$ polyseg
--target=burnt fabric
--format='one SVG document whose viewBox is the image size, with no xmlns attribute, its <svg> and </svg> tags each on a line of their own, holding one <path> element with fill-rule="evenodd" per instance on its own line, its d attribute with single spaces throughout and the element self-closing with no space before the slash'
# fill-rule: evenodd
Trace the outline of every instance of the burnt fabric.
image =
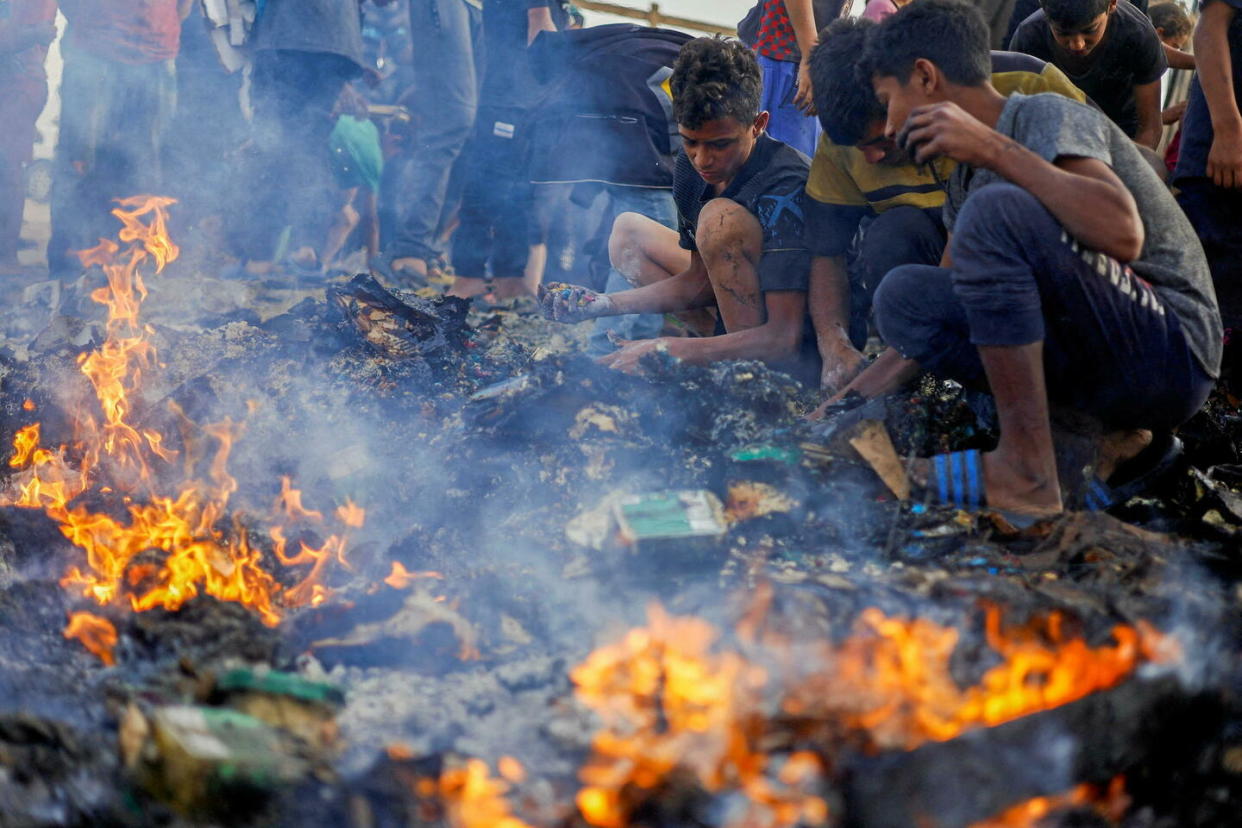
<svg viewBox="0 0 1242 828">
<path fill-rule="evenodd" d="M 1176 314 L 1136 272 L 1103 254 L 1080 247 L 1034 196 L 1010 183 L 994 183 L 975 191 L 960 211 L 951 245 L 953 268 L 907 265 L 888 273 L 875 298 L 876 323 L 888 344 L 929 371 L 974 388 L 986 388 L 986 379 L 976 346 L 1018 346 L 1043 341 L 1046 384 L 1050 403 L 1093 416 L 1109 429 L 1177 427 L 1195 414 L 1209 395 L 1214 379 L 1202 368 Z"/>
<path fill-rule="evenodd" d="M 810 256 L 804 241 L 804 190 L 810 162 L 804 154 L 761 133 L 748 159 L 724 192 L 717 197 L 712 188 L 695 170 L 683 151 L 677 160 L 674 182 L 674 199 L 678 209 L 680 246 L 697 252 L 696 229 L 702 206 L 718 197 L 734 201 L 756 217 L 763 231 L 763 253 L 758 269 L 759 284 L 762 291 L 806 291 L 809 280 Z"/>
</svg>

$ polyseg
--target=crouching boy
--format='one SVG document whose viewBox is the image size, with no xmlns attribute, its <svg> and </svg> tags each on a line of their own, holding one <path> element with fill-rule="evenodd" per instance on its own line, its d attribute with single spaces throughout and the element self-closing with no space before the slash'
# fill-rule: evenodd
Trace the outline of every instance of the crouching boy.
<svg viewBox="0 0 1242 828">
<path fill-rule="evenodd" d="M 546 316 L 564 323 L 620 314 L 699 312 L 686 317 L 695 335 L 630 342 L 600 361 L 620 370 L 635 371 L 641 358 L 657 348 L 694 363 L 731 359 L 759 359 L 786 366 L 800 351 L 805 318 L 810 257 L 804 245 L 802 197 L 810 162 L 804 155 L 765 134 L 769 113 L 760 111 L 761 76 L 754 54 L 738 41 L 704 37 L 688 42 L 681 50 L 671 78 L 674 113 L 684 150 L 676 160 L 673 192 L 679 216 L 679 232 L 632 212 L 617 217 L 609 242 L 612 264 L 635 288 L 605 295 L 578 287 L 550 285 L 541 302 Z"/>
<path fill-rule="evenodd" d="M 996 451 L 936 456 L 920 470 L 931 493 L 965 508 L 987 506 L 1031 517 L 1051 516 L 1063 509 L 1049 417 L 1050 405 L 1090 416 L 1104 427 L 1091 493 L 1096 505 L 1107 506 L 1140 455 L 1199 410 L 1218 374 L 1222 345 L 1219 313 L 1202 247 L 1171 195 L 1125 134 L 1101 113 L 1059 95 L 1001 96 L 991 85 L 986 27 L 975 8 L 959 0 L 920 0 L 888 18 L 869 41 L 867 59 L 877 96 L 887 111 L 886 130 L 921 163 L 944 156 L 959 162 L 949 182 L 944 217 L 951 234 L 949 267 L 905 266 L 890 272 L 874 297 L 877 326 L 892 349 L 851 384 L 865 396 L 888 391 L 922 368 L 970 385 L 988 385 L 997 404 L 1000 438 Z"/>
</svg>

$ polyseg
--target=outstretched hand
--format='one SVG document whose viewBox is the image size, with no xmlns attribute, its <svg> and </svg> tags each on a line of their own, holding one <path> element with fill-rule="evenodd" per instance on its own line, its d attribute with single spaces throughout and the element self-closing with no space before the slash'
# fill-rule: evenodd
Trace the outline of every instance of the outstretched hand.
<svg viewBox="0 0 1242 828">
<path fill-rule="evenodd" d="M 603 366 L 629 374 L 642 374 L 641 361 L 650 354 L 667 350 L 667 339 L 661 338 L 640 340 L 615 340 L 620 347 L 617 351 L 598 358 L 597 362 Z"/>
<path fill-rule="evenodd" d="M 540 287 L 539 294 L 541 310 L 546 319 L 566 323 L 574 323 L 610 314 L 613 309 L 613 301 L 608 295 L 580 286 L 557 282 L 552 282 Z"/>
<path fill-rule="evenodd" d="M 1003 148 L 1005 139 L 999 133 L 952 102 L 942 102 L 914 108 L 896 138 L 898 146 L 906 150 L 916 163 L 923 164 L 941 157 L 946 157 L 971 166 L 988 167 Z"/>
</svg>

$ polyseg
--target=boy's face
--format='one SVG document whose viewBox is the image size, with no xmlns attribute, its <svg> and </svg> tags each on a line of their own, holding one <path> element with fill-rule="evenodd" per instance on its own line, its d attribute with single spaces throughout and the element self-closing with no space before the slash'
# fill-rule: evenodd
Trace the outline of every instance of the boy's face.
<svg viewBox="0 0 1242 828">
<path fill-rule="evenodd" d="M 752 123 L 746 124 L 732 117 L 727 117 L 704 122 L 696 130 L 679 124 L 679 132 L 682 138 L 684 150 L 696 171 L 709 184 L 715 186 L 728 186 L 749 158 L 759 136 L 768 125 L 768 112 L 762 112 Z"/>
<path fill-rule="evenodd" d="M 1163 28 L 1157 26 L 1156 31 L 1163 44 L 1180 51 L 1184 51 L 1190 39 L 1191 33 L 1186 32 L 1179 36 L 1174 36 L 1166 35 Z"/>
<path fill-rule="evenodd" d="M 892 138 L 885 134 L 885 120 L 877 120 L 870 125 L 862 139 L 856 146 L 862 153 L 866 161 L 871 164 L 885 166 L 903 166 L 911 162 L 907 154 L 898 148 Z"/>
<path fill-rule="evenodd" d="M 1105 12 L 1084 22 L 1069 23 L 1050 19 L 1048 21 L 1052 36 L 1059 46 L 1074 57 L 1084 57 L 1090 54 L 1102 41 L 1105 35 L 1110 17 L 1115 10 L 1117 0 L 1111 0 Z"/>
<path fill-rule="evenodd" d="M 942 98 L 932 93 L 919 74 L 916 61 L 916 69 L 904 84 L 893 76 L 874 75 L 872 81 L 877 98 L 887 113 L 883 134 L 892 141 L 896 138 L 904 126 L 911 112 L 915 108 L 940 101 Z M 906 151 L 894 143 L 894 150 L 905 156 Z"/>
</svg>

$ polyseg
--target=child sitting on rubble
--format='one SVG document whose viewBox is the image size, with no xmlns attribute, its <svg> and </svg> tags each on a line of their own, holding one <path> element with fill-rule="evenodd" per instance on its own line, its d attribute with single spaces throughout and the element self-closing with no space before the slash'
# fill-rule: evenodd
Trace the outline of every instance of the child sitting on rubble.
<svg viewBox="0 0 1242 828">
<path fill-rule="evenodd" d="M 760 110 L 761 76 L 755 54 L 738 41 L 705 37 L 688 42 L 680 51 L 671 79 L 674 114 L 684 147 L 675 166 L 673 191 L 679 217 L 679 232 L 632 212 L 618 216 L 609 241 L 612 263 L 636 288 L 606 295 L 579 287 L 550 284 L 541 299 L 545 315 L 560 322 L 575 322 L 596 317 L 641 313 L 674 313 L 704 309 L 715 311 L 687 318 L 695 335 L 628 342 L 600 362 L 626 372 L 637 371 L 641 358 L 658 349 L 693 363 L 730 359 L 759 359 L 778 364 L 797 356 L 803 340 L 809 260 L 803 241 L 802 193 L 810 164 L 804 155 L 765 134 L 769 113 Z"/>
<path fill-rule="evenodd" d="M 1010 50 L 1026 53 L 1055 64 L 1134 140 L 1155 150 L 1161 136 L 1160 80 L 1168 67 L 1166 54 L 1151 22 L 1144 13 L 1125 0 L 1041 0 L 1042 9 L 1019 24 L 1010 44 Z"/>
<path fill-rule="evenodd" d="M 1055 94 L 1001 96 L 989 81 L 988 30 L 977 10 L 961 0 L 919 0 L 885 20 L 870 37 L 865 58 L 877 96 L 887 111 L 886 131 L 921 164 L 945 156 L 959 163 L 949 182 L 944 214 L 951 236 L 946 266 L 906 265 L 887 274 L 874 299 L 879 333 L 892 347 L 848 387 L 867 397 L 889 392 L 925 369 L 970 386 L 988 386 L 996 400 L 1000 437 L 996 451 L 942 454 L 914 469 L 934 497 L 963 508 L 993 507 L 1030 519 L 1055 515 L 1063 509 L 1049 413 L 1052 406 L 1099 423 L 1103 434 L 1086 502 L 1099 507 L 1112 505 L 1170 455 L 1171 430 L 1190 418 L 1206 400 L 1221 365 L 1221 322 L 1203 250 L 1188 221 L 1133 142 L 1096 110 Z"/>
</svg>

